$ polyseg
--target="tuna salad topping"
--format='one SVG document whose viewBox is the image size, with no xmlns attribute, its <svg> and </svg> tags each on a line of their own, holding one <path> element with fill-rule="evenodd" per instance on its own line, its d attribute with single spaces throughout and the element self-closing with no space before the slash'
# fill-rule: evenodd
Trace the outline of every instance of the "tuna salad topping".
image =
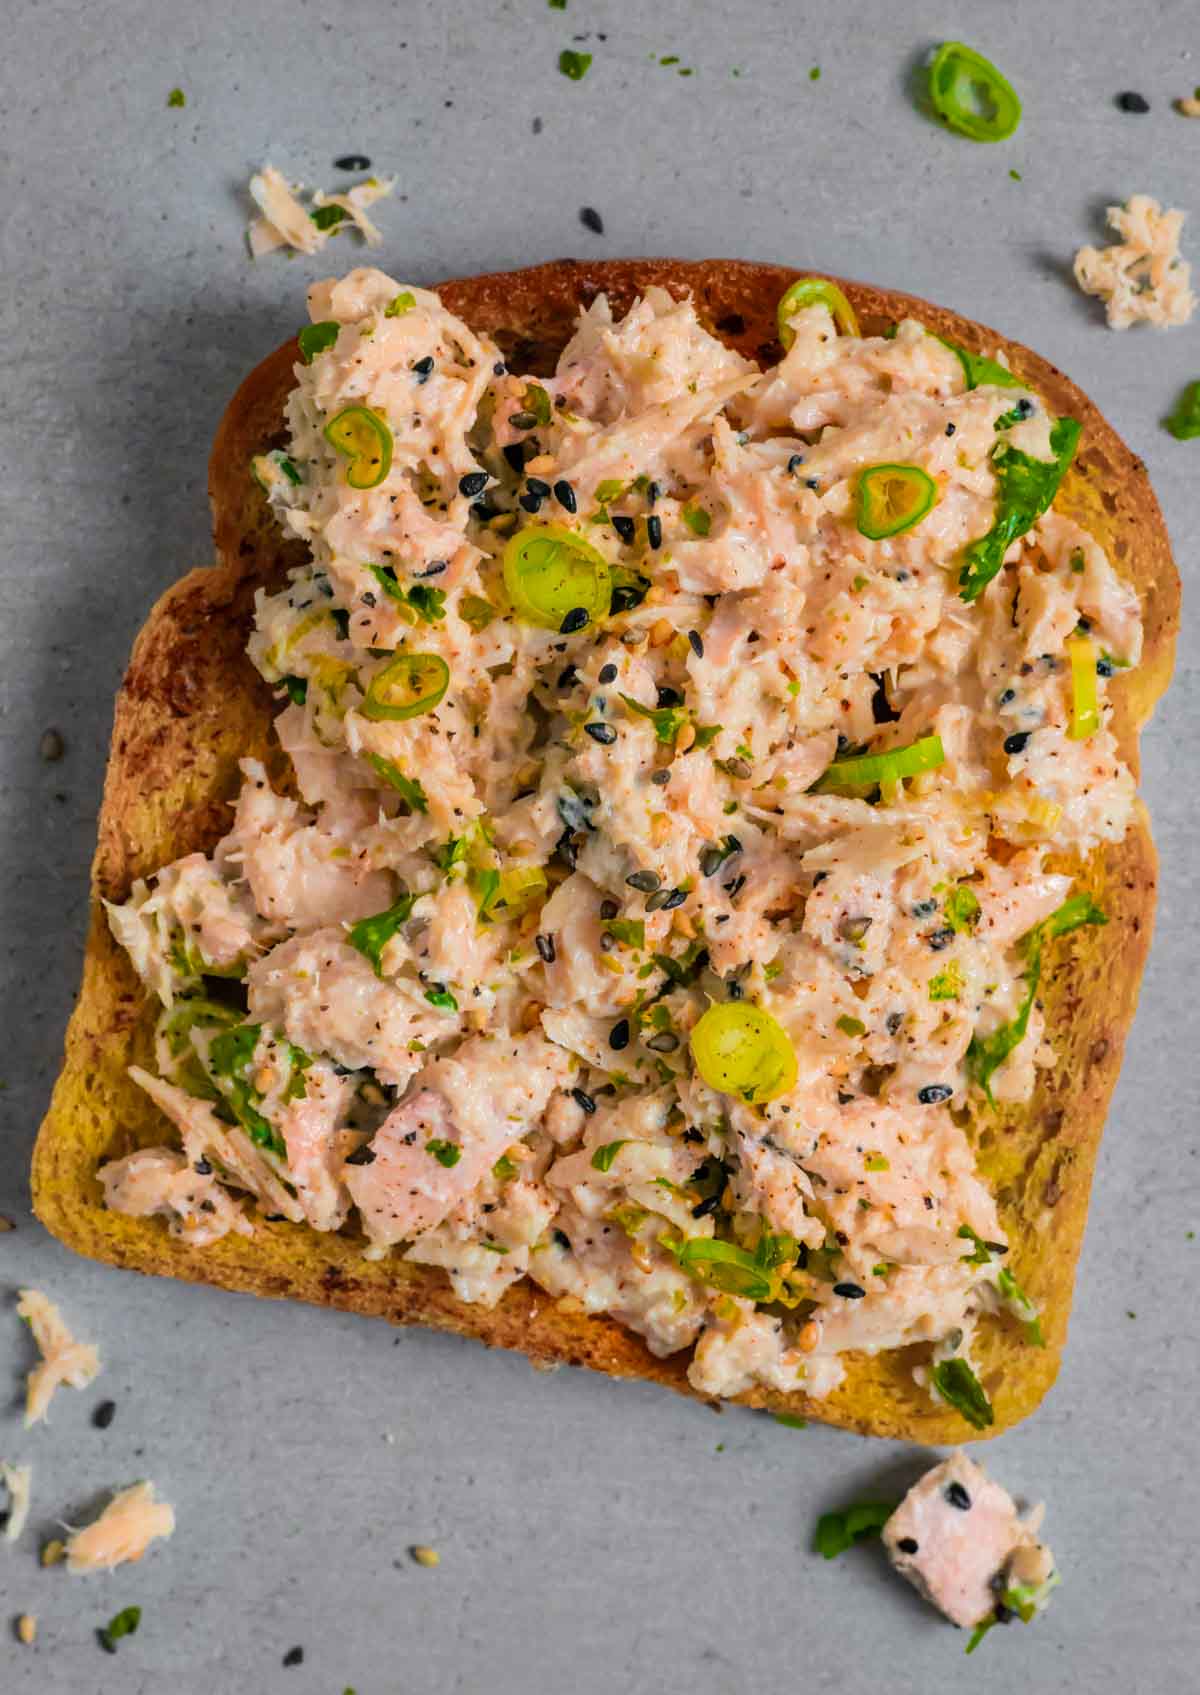
<svg viewBox="0 0 1200 1695">
<path fill-rule="evenodd" d="M 1091 535 L 1051 505 L 1080 433 L 1004 367 L 906 322 L 866 337 L 841 293 L 816 278 L 784 297 L 781 362 L 764 371 L 710 334 L 691 303 L 652 287 L 619 319 L 602 296 L 583 313 L 552 374 L 521 374 L 433 294 L 364 268 L 312 287 L 283 444 L 252 466 L 286 534 L 307 544 L 310 561 L 258 596 L 249 657 L 277 694 L 281 778 L 249 758 L 225 839 L 164 869 L 109 912 L 113 930 L 161 1007 L 154 1069 L 133 1073 L 179 1133 L 173 1146 L 133 1152 L 101 1169 L 107 1203 L 203 1245 L 264 1218 L 365 1237 L 365 1252 L 443 1268 L 460 1300 L 490 1305 L 526 1276 L 571 1310 L 616 1318 L 660 1356 L 691 1347 L 690 1381 L 714 1397 L 768 1388 L 825 1395 L 843 1376 L 842 1354 L 927 1344 L 920 1381 L 985 1424 L 991 1409 L 969 1366 L 972 1326 L 985 1311 L 1039 1339 L 1037 1304 L 1005 1266 L 1006 1235 L 965 1127 L 967 1105 L 1024 1101 L 1052 1056 L 1038 999 L 1039 973 L 1070 930 L 1105 919 L 1064 868 L 1127 830 L 1135 789 L 1108 725 L 1108 679 L 1140 658 L 1139 602 Z"/>
</svg>

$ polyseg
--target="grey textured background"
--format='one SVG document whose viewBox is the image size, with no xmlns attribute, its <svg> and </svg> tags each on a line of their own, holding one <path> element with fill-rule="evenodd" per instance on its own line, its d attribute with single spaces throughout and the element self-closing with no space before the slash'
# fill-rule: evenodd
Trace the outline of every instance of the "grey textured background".
<svg viewBox="0 0 1200 1695">
<path fill-rule="evenodd" d="M 48 1428 L 26 1436 L 11 1409 L 0 1418 L 0 1454 L 36 1465 L 34 1532 L 0 1560 L 0 1619 L 30 1609 L 43 1621 L 35 1651 L 0 1640 L 4 1690 L 361 1695 L 770 1689 L 1154 1692 L 1194 1687 L 1197 1658 L 1197 1243 L 1196 784 L 1197 671 L 1187 620 L 1175 685 L 1145 741 L 1145 781 L 1165 862 L 1159 934 L 1102 1155 L 1065 1370 L 1039 1416 L 986 1450 L 1002 1481 L 1050 1501 L 1049 1532 L 1067 1579 L 1047 1620 L 992 1636 L 969 1663 L 957 1637 L 863 1550 L 827 1566 L 807 1551 L 818 1510 L 908 1481 L 921 1455 L 814 1427 L 803 1432 L 568 1371 L 549 1378 L 465 1342 L 99 1270 L 60 1250 L 28 1215 L 27 1156 L 56 1068 L 79 965 L 90 852 L 113 696 L 131 639 L 152 599 L 185 568 L 208 559 L 205 460 L 217 417 L 240 376 L 300 321 L 306 282 L 359 259 L 347 241 L 322 260 L 246 259 L 244 182 L 261 160 L 328 188 L 335 156 L 360 150 L 398 180 L 379 263 L 413 282 L 570 254 L 739 255 L 818 266 L 916 291 L 1026 340 L 1077 377 L 1150 466 L 1187 580 L 1200 523 L 1200 443 L 1175 444 L 1158 425 L 1183 379 L 1200 377 L 1200 328 L 1110 335 L 1064 269 L 1106 202 L 1142 189 L 1200 214 L 1200 132 L 1168 104 L 1200 80 L 1195 0 L 888 3 L 633 4 L 352 0 L 8 0 L 0 81 L 3 402 L 0 406 L 0 668 L 4 1021 L 0 1207 L 19 1227 L 0 1239 L 0 1295 L 32 1280 L 58 1296 L 79 1334 L 102 1343 L 106 1372 L 86 1396 L 62 1391 Z M 176 1540 L 115 1577 L 75 1580 L 35 1564 L 39 1535 L 140 1475 L 151 1475 L 179 1510 Z M 1005 147 L 979 147 L 941 132 L 914 112 L 907 84 L 920 53 L 947 35 L 966 39 L 1001 62 L 1025 99 L 1023 127 Z M 91 1631 L 131 1601 L 145 1607 L 141 1633 L 105 1659 Z M 0 1318 L 0 1351 L 14 1398 L 29 1348 L 16 1319 Z M 585 31 L 596 62 L 581 85 L 556 73 L 557 50 Z M 1121 116 L 1112 96 L 1132 86 L 1153 100 L 1149 117 Z M 65 760 L 42 764 L 37 743 L 49 724 L 66 735 Z M 90 1426 L 92 1408 L 111 1395 L 119 1410 L 107 1434 Z M 407 1560 L 413 1541 L 441 1550 L 436 1572 Z M 583 204 L 602 211 L 603 238 L 579 225 Z M 690 79 L 650 61 L 671 52 L 696 71 Z"/>
</svg>

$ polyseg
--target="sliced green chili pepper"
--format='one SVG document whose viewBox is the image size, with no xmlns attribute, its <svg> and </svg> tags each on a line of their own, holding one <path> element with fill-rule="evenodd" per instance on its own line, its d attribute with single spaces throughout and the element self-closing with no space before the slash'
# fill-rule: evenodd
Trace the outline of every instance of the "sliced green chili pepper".
<svg viewBox="0 0 1200 1695">
<path fill-rule="evenodd" d="M 400 653 L 372 678 L 360 710 L 363 716 L 375 720 L 408 720 L 432 709 L 445 695 L 449 681 L 449 669 L 444 659 L 434 654 Z"/>
<path fill-rule="evenodd" d="M 358 489 L 367 489 L 377 486 L 386 476 L 391 466 L 393 450 L 393 436 L 387 424 L 378 414 L 363 406 L 350 406 L 342 410 L 325 426 L 324 435 L 333 447 L 350 460 L 346 479 L 349 486 Z"/>
<path fill-rule="evenodd" d="M 857 485 L 857 529 L 869 539 L 885 539 L 905 532 L 916 526 L 930 511 L 938 498 L 937 484 L 924 470 L 916 465 L 885 463 L 868 467 L 860 473 Z"/>
<path fill-rule="evenodd" d="M 857 338 L 861 333 L 854 309 L 840 288 L 830 280 L 818 277 L 806 277 L 798 280 L 790 286 L 779 302 L 777 310 L 778 335 L 785 352 L 795 341 L 795 332 L 789 320 L 803 308 L 815 305 L 824 305 L 829 310 L 839 333 Z"/>
<path fill-rule="evenodd" d="M 584 611 L 584 623 L 601 619 L 608 613 L 611 597 L 611 572 L 606 558 L 566 526 L 529 526 L 511 537 L 503 554 L 503 577 L 514 611 L 523 621 L 558 631 L 569 614 Z"/>
<path fill-rule="evenodd" d="M 946 42 L 938 49 L 930 64 L 928 85 L 930 98 L 935 114 L 951 129 L 977 142 L 999 142 L 1016 131 L 1021 115 L 1021 102 L 1012 86 L 997 68 L 979 53 L 959 42 Z"/>
<path fill-rule="evenodd" d="M 946 761 L 943 746 L 939 735 L 930 735 L 904 747 L 876 754 L 870 754 L 837 761 L 831 764 L 815 787 L 819 791 L 836 787 L 871 788 L 912 776 L 937 768 Z"/>
<path fill-rule="evenodd" d="M 692 1030 L 690 1040 L 692 1054 L 700 1075 L 709 1086 L 724 1093 L 736 1094 L 751 1102 L 765 1102 L 790 1090 L 796 1083 L 797 1061 L 792 1042 L 779 1022 L 766 1010 L 748 1001 L 730 1001 L 711 1005 Z"/>
<path fill-rule="evenodd" d="M 1068 641 L 1067 647 L 1071 663 L 1072 685 L 1072 703 L 1071 720 L 1068 732 L 1070 739 L 1083 740 L 1091 736 L 1100 727 L 1096 666 L 1097 656 L 1094 644 L 1084 636 L 1075 636 Z"/>
</svg>

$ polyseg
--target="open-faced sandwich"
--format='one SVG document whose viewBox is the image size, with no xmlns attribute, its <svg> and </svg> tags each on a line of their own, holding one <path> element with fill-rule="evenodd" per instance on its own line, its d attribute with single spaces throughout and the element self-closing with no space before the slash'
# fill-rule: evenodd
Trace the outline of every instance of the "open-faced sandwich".
<svg viewBox="0 0 1200 1695">
<path fill-rule="evenodd" d="M 941 1441 L 1004 1427 L 1036 1405 L 1058 1367 L 1096 1149 L 1150 935 L 1155 859 L 1135 787 L 1138 733 L 1170 675 L 1179 591 L 1165 532 L 1142 468 L 1077 388 L 1027 349 L 910 297 L 757 264 L 562 264 L 423 290 L 366 269 L 309 290 L 310 325 L 246 379 L 221 425 L 211 465 L 218 563 L 171 588 L 140 635 L 119 701 L 95 867 L 96 906 L 81 997 L 34 1167 L 39 1216 L 78 1250 L 122 1265 L 439 1326 L 529 1353 L 870 1431 Z"/>
</svg>

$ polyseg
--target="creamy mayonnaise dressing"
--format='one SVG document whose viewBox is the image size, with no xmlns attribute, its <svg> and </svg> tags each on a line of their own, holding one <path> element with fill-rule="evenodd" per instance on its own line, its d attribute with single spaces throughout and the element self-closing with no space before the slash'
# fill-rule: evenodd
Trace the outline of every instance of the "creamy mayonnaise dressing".
<svg viewBox="0 0 1200 1695">
<path fill-rule="evenodd" d="M 1052 1055 L 1036 1003 L 1004 1052 L 1027 995 L 1028 938 L 1072 892 L 1047 856 L 1122 838 L 1135 792 L 1106 724 L 1106 679 L 1140 657 L 1139 604 L 1092 537 L 1053 509 L 1033 523 L 977 600 L 959 594 L 963 550 L 993 528 L 1002 496 L 998 443 L 1045 469 L 1054 422 L 1035 393 L 993 380 L 969 388 L 957 352 L 909 320 L 888 339 L 839 336 L 824 305 L 798 310 L 782 362 L 763 372 L 711 336 L 690 304 L 653 287 L 619 321 L 599 297 L 546 379 L 521 376 L 431 293 L 364 269 L 309 291 L 317 338 L 287 404 L 288 445 L 254 467 L 286 533 L 307 543 L 312 559 L 258 599 L 249 656 L 279 694 L 278 734 L 294 778 L 285 794 L 249 759 L 231 830 L 209 860 L 191 854 L 110 910 L 114 931 L 163 1007 L 155 1077 L 134 1073 L 179 1130 L 184 1151 L 142 1150 L 101 1172 L 111 1207 L 161 1215 L 196 1244 L 251 1225 L 232 1188 L 270 1214 L 326 1230 L 353 1220 L 375 1258 L 391 1252 L 446 1270 L 460 1299 L 490 1304 L 526 1276 L 572 1310 L 613 1315 L 662 1355 L 695 1344 L 691 1381 L 714 1396 L 768 1386 L 825 1394 L 842 1376 L 841 1354 L 926 1342 L 934 1361 L 965 1353 L 981 1310 L 1037 1313 L 1003 1275 L 1004 1231 L 961 1120 L 971 1089 L 1023 1101 Z M 544 628 L 506 590 L 501 558 L 512 535 L 545 522 L 576 532 L 609 577 L 601 611 L 563 605 Z M 775 1093 L 714 1086 L 695 1065 L 689 1036 L 708 1007 L 733 1002 L 767 1013 L 789 1058 Z M 920 521 L 876 540 L 863 533 L 862 472 L 900 465 L 937 495 Z M 870 786 L 822 779 L 834 762 L 940 738 L 931 768 Z M 399 654 L 445 686 L 381 714 Z M 367 408 L 369 473 L 325 432 Z M 1073 680 L 1082 640 L 1099 705 L 1086 734 Z"/>
</svg>

